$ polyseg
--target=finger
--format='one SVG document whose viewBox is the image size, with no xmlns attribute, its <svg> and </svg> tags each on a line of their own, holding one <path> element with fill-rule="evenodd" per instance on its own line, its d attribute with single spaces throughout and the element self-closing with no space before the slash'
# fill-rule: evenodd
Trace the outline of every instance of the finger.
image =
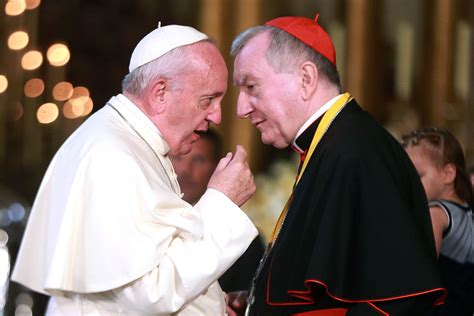
<svg viewBox="0 0 474 316">
<path fill-rule="evenodd" d="M 232 160 L 233 154 L 230 152 L 228 152 L 225 157 L 221 158 L 216 168 L 216 170 L 221 170 L 225 168 L 230 162 Z"/>
<path fill-rule="evenodd" d="M 247 154 L 243 146 L 237 144 L 236 149 L 234 156 L 232 160 L 235 161 L 245 161 L 247 156 Z"/>
</svg>

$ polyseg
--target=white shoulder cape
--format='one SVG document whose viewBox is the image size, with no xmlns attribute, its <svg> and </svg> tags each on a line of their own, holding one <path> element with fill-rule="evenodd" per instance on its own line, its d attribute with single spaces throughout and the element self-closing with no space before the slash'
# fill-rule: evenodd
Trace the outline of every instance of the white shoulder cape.
<svg viewBox="0 0 474 316">
<path fill-rule="evenodd" d="M 81 293 L 103 292 L 123 286 L 141 277 L 159 265 L 170 244 L 179 238 L 184 241 L 198 240 L 207 234 L 202 212 L 180 199 L 179 187 L 175 186 L 176 177 L 167 156 L 168 146 L 160 136 L 158 131 L 128 104 L 111 99 L 128 121 L 122 120 L 110 106 L 106 106 L 91 117 L 68 139 L 55 156 L 46 172 L 34 203 L 18 256 L 12 279 L 38 292 L 53 295 L 57 291 Z M 229 233 L 235 234 L 237 245 L 226 256 L 232 257 L 223 269 L 228 268 L 241 254 L 256 235 L 256 231 L 248 218 L 239 210 L 239 215 L 234 210 L 227 223 L 222 223 L 222 238 L 230 238 Z M 239 209 L 223 195 L 216 203 L 206 201 L 206 212 L 223 212 L 223 208 Z M 141 137 L 132 131 L 128 123 L 134 125 Z M 248 236 L 238 236 L 238 232 Z M 214 280 L 219 276 L 211 275 Z"/>
</svg>

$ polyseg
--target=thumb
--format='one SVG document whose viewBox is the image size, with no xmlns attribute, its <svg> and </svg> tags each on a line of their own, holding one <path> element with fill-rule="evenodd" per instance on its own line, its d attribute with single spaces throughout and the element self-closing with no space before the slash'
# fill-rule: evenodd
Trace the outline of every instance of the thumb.
<svg viewBox="0 0 474 316">
<path fill-rule="evenodd" d="M 235 161 L 245 161 L 247 154 L 243 146 L 237 144 L 236 149 L 234 156 L 232 160 Z"/>
<path fill-rule="evenodd" d="M 227 166 L 230 162 L 232 160 L 232 156 L 233 156 L 231 152 L 229 152 L 222 158 L 221 158 L 216 168 L 214 169 L 218 170 L 221 170 L 227 167 Z"/>
</svg>

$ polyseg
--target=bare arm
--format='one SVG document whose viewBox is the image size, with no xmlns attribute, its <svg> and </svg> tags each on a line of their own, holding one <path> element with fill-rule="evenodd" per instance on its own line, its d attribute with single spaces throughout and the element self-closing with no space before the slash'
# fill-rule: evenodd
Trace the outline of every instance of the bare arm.
<svg viewBox="0 0 474 316">
<path fill-rule="evenodd" d="M 446 213 L 441 207 L 437 206 L 431 206 L 430 208 L 430 212 L 433 230 L 434 235 L 435 239 L 437 253 L 439 256 L 440 249 L 442 244 L 443 234 L 446 229 L 447 229 L 449 222 L 447 221 L 449 221 L 448 217 Z"/>
</svg>

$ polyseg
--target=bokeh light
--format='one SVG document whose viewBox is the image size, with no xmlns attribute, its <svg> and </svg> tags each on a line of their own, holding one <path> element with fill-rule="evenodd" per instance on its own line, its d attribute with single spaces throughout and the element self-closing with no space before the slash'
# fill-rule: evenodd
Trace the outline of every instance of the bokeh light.
<svg viewBox="0 0 474 316">
<path fill-rule="evenodd" d="M 44 91 L 45 86 L 43 80 L 38 78 L 34 78 L 27 81 L 24 87 L 24 92 L 26 96 L 32 98 L 40 96 Z"/>
<path fill-rule="evenodd" d="M 64 116 L 68 118 L 75 118 L 83 116 L 90 114 L 93 108 L 93 102 L 90 96 L 90 92 L 86 87 L 78 86 L 73 89 L 72 95 L 68 101 L 64 104 L 63 111 Z"/>
<path fill-rule="evenodd" d="M 25 0 L 8 0 L 5 6 L 5 13 L 10 16 L 16 16 L 21 14 L 25 11 L 26 7 L 26 5 Z"/>
<path fill-rule="evenodd" d="M 93 102 L 91 98 L 86 96 L 80 96 L 80 97 L 68 100 L 63 107 L 63 115 L 67 118 L 74 119 L 82 116 L 86 116 L 90 114 L 93 108 Z"/>
<path fill-rule="evenodd" d="M 70 54 L 69 50 L 67 46 L 63 44 L 54 44 L 49 47 L 49 48 L 47 52 L 47 56 L 49 63 L 53 66 L 62 66 L 66 64 L 69 60 L 70 58 Z"/>
<path fill-rule="evenodd" d="M 32 70 L 36 69 L 42 65 L 43 59 L 41 52 L 35 50 L 31 50 L 24 54 L 21 61 L 21 64 L 24 70 Z"/>
<path fill-rule="evenodd" d="M 73 119 L 77 117 L 78 116 L 75 116 L 73 109 L 73 105 L 70 100 L 66 102 L 65 102 L 63 106 L 62 112 L 64 116 L 65 117 L 69 119 Z"/>
<path fill-rule="evenodd" d="M 90 96 L 89 90 L 85 87 L 81 86 L 76 86 L 78 87 L 74 87 L 72 97 L 71 95 L 71 99 L 78 98 L 83 96 L 88 97 Z"/>
<path fill-rule="evenodd" d="M 72 99 L 63 104 L 63 114 L 66 118 L 73 119 L 77 118 L 82 115 L 83 109 L 84 107 L 82 102 L 78 99 Z"/>
<path fill-rule="evenodd" d="M 86 116 L 90 114 L 92 112 L 93 108 L 93 102 L 91 98 L 89 96 L 84 104 L 84 107 L 83 112 L 81 116 Z"/>
<path fill-rule="evenodd" d="M 40 123 L 45 124 L 51 123 L 57 119 L 59 112 L 57 105 L 53 103 L 45 103 L 38 108 L 37 113 L 37 118 Z"/>
<path fill-rule="evenodd" d="M 6 76 L 4 75 L 0 75 L 0 94 L 4 92 L 5 92 L 8 87 L 8 80 Z"/>
<path fill-rule="evenodd" d="M 8 47 L 13 50 L 20 50 L 24 48 L 28 45 L 29 39 L 28 33 L 27 33 L 23 31 L 16 31 L 9 36 L 8 41 Z"/>
<path fill-rule="evenodd" d="M 67 82 L 59 82 L 54 86 L 53 91 L 53 98 L 58 101 L 64 101 L 72 97 L 73 93 L 73 86 L 71 83 Z"/>
<path fill-rule="evenodd" d="M 13 202 L 9 207 L 7 212 L 9 217 L 12 221 L 13 222 L 20 222 L 24 220 L 26 213 L 26 211 L 24 207 L 21 203 L 17 202 Z"/>
<path fill-rule="evenodd" d="M 69 101 L 72 105 L 72 111 L 75 116 L 78 117 L 82 116 L 84 112 L 85 104 L 89 98 L 85 96 L 80 96 L 80 97 L 73 99 L 69 100 Z"/>
<path fill-rule="evenodd" d="M 36 8 L 40 5 L 41 1 L 39 0 L 27 0 L 25 1 L 26 9 L 31 10 L 32 10 Z"/>
</svg>

